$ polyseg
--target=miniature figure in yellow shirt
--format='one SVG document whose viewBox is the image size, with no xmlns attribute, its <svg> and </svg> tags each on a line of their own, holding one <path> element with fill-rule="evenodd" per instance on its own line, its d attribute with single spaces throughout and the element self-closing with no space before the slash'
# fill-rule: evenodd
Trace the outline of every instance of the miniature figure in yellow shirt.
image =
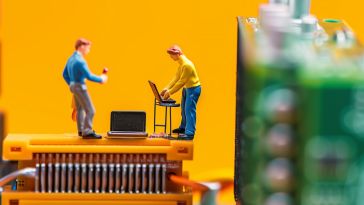
<svg viewBox="0 0 364 205">
<path fill-rule="evenodd" d="M 167 52 L 173 60 L 178 62 L 179 64 L 176 75 L 173 79 L 161 93 L 161 95 L 164 99 L 168 99 L 171 95 L 175 93 L 182 88 L 183 88 L 182 94 L 181 107 L 182 120 L 179 128 L 173 130 L 173 133 L 180 133 L 179 139 L 186 140 L 193 140 L 196 128 L 196 106 L 201 92 L 201 88 L 199 78 L 196 71 L 194 64 L 183 54 L 181 49 L 177 46 L 173 46 L 167 50 Z"/>
</svg>

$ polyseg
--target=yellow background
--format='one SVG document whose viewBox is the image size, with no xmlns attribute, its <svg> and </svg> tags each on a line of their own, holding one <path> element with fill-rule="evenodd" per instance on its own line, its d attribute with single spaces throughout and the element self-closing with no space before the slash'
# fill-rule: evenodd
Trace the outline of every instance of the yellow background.
<svg viewBox="0 0 364 205">
<path fill-rule="evenodd" d="M 177 43 L 182 47 L 185 53 L 196 65 L 202 84 L 202 94 L 197 108 L 198 114 L 194 161 L 186 163 L 185 168 L 190 171 L 191 178 L 200 179 L 211 177 L 233 177 L 234 157 L 236 46 L 236 16 L 256 16 L 259 3 L 267 1 L 229 0 L 222 1 L 192 0 L 177 1 L 165 0 L 138 0 L 132 1 L 112 0 L 2 0 L 1 14 L 2 68 L 1 74 L 2 86 L 0 106 L 7 111 L 9 133 L 53 133 L 76 132 L 76 124 L 70 120 L 71 95 L 62 77 L 62 72 L 67 59 L 72 54 L 74 42 L 80 36 L 90 39 L 93 43 L 91 52 L 87 59 L 91 69 L 95 74 L 100 74 L 104 66 L 109 68 L 109 82 L 104 85 L 88 83 L 90 93 L 97 111 L 94 120 L 94 127 L 98 133 L 109 131 L 110 111 L 115 110 L 143 110 L 147 112 L 147 129 L 150 134 L 153 130 L 153 96 L 146 80 L 154 80 L 161 89 L 170 81 L 178 65 L 170 59 L 164 50 L 171 45 Z M 313 0 L 312 13 L 321 18 L 327 17 L 345 19 L 362 39 L 364 28 L 361 24 L 363 3 L 356 0 L 339 1 Z M 179 109 L 174 109 L 174 127 L 178 126 L 180 118 Z M 174 98 L 180 101 L 180 94 L 176 94 Z M 159 111 L 160 120 L 164 118 Z"/>
</svg>

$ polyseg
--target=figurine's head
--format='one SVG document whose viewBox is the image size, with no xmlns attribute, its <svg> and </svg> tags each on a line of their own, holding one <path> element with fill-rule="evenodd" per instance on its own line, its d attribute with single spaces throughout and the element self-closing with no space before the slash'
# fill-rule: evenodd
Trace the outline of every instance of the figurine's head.
<svg viewBox="0 0 364 205">
<path fill-rule="evenodd" d="M 85 56 L 86 55 L 90 52 L 91 44 L 92 43 L 88 40 L 83 38 L 79 38 L 76 42 L 75 45 L 75 49 L 83 55 Z"/>
<path fill-rule="evenodd" d="M 182 55 L 183 55 L 182 51 L 180 47 L 176 45 L 174 45 L 168 49 L 167 48 L 167 52 L 174 61 L 176 61 L 180 59 L 178 58 Z"/>
</svg>

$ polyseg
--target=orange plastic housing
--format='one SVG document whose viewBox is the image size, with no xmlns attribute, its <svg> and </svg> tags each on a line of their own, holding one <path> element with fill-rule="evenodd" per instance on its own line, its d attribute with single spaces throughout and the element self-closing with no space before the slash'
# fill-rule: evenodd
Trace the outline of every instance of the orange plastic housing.
<svg viewBox="0 0 364 205">
<path fill-rule="evenodd" d="M 35 153 L 124 153 L 129 154 L 136 153 L 140 154 L 145 153 L 162 153 L 167 155 L 167 160 L 193 160 L 193 142 L 191 141 L 169 140 L 158 138 L 137 139 L 133 140 L 123 139 L 109 139 L 105 138 L 96 140 L 85 140 L 73 134 L 10 134 L 5 139 L 3 143 L 3 160 L 32 160 Z"/>
<path fill-rule="evenodd" d="M 192 205 L 192 193 L 190 188 L 175 184 L 166 177 L 171 173 L 181 176 L 185 174 L 182 169 L 182 160 L 193 160 L 193 141 L 186 141 L 170 140 L 158 138 L 136 139 L 109 139 L 105 138 L 98 140 L 85 140 L 73 134 L 11 134 L 6 137 L 3 144 L 3 158 L 6 160 L 19 161 L 19 169 L 27 167 L 37 167 L 38 181 L 33 178 L 21 177 L 17 177 L 17 190 L 12 190 L 7 186 L 2 193 L 2 205 L 61 205 L 65 204 L 72 205 L 117 205 Z M 144 165 L 149 166 L 149 164 L 164 166 L 165 170 L 159 179 L 165 178 L 164 192 L 157 191 L 148 193 L 142 192 L 128 192 L 118 193 L 101 191 L 97 193 L 93 192 L 63 192 L 59 191 L 55 192 L 54 185 L 43 185 L 54 179 L 49 174 L 55 177 L 53 165 L 53 171 L 45 172 L 44 176 L 44 184 L 40 183 L 38 178 L 42 178 L 39 169 L 56 163 L 60 164 L 65 163 L 68 167 L 69 162 L 80 164 L 84 163 L 99 164 L 101 165 L 109 163 L 116 164 L 133 164 L 133 180 L 129 181 L 131 183 L 136 183 L 136 165 Z M 75 175 L 75 167 L 73 164 L 73 178 Z M 46 187 L 41 191 L 40 186 Z M 49 192 L 47 186 L 51 189 Z M 68 190 L 75 190 L 71 188 Z"/>
</svg>

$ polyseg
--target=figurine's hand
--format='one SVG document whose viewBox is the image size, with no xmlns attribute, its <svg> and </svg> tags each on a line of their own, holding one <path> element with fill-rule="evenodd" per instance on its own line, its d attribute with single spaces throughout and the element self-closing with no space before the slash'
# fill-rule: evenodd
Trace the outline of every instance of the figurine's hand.
<svg viewBox="0 0 364 205">
<path fill-rule="evenodd" d="M 163 96 L 163 99 L 166 100 L 170 98 L 170 94 L 168 90 L 166 90 Z"/>
<path fill-rule="evenodd" d="M 161 91 L 160 95 L 163 97 L 168 90 L 169 89 L 165 88 Z"/>
<path fill-rule="evenodd" d="M 101 84 L 102 83 L 103 84 L 107 82 L 108 78 L 109 77 L 105 74 L 103 74 L 100 76 L 102 80 Z"/>
</svg>

